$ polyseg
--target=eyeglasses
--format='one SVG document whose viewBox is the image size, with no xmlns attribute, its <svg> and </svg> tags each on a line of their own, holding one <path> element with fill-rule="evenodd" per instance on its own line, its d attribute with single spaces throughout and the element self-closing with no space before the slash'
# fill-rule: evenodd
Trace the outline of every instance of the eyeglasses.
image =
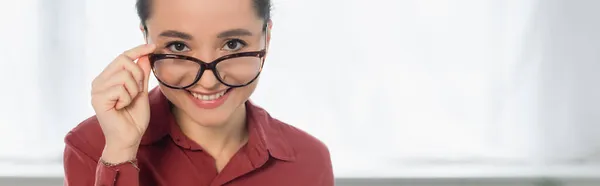
<svg viewBox="0 0 600 186">
<path fill-rule="evenodd" d="M 193 57 L 173 54 L 150 54 L 149 58 L 154 75 L 160 83 L 170 88 L 177 89 L 185 89 L 193 86 L 198 82 L 206 70 L 211 70 L 218 81 L 225 85 L 233 88 L 247 86 L 256 80 L 262 70 L 264 62 L 265 50 L 260 51 L 237 53 L 223 56 L 209 63 L 200 60 Z"/>
</svg>

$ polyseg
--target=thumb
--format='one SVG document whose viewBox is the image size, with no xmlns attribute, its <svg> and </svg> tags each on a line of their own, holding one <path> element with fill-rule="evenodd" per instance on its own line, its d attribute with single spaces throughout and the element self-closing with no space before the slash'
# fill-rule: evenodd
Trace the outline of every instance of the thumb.
<svg viewBox="0 0 600 186">
<path fill-rule="evenodd" d="M 142 70 L 144 74 L 143 87 L 143 92 L 148 93 L 149 75 L 150 77 L 151 71 L 151 67 L 148 54 L 147 56 L 143 56 L 138 59 L 137 64 Z"/>
</svg>

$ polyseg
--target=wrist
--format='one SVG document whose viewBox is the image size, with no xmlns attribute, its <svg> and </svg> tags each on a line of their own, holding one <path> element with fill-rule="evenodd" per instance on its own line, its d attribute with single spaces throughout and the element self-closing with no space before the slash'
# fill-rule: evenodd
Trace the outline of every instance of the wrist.
<svg viewBox="0 0 600 186">
<path fill-rule="evenodd" d="M 133 160 L 135 160 L 137 155 L 137 151 L 138 149 L 136 145 L 136 147 L 126 148 L 115 148 L 111 146 L 105 146 L 105 147 L 102 153 L 101 160 L 107 163 L 117 164 Z"/>
<path fill-rule="evenodd" d="M 100 163 L 107 167 L 118 167 L 128 165 L 126 166 L 131 166 L 138 170 L 139 171 L 140 169 L 138 165 L 137 160 L 131 160 L 120 163 L 111 163 L 107 162 L 102 159 L 100 159 Z"/>
</svg>

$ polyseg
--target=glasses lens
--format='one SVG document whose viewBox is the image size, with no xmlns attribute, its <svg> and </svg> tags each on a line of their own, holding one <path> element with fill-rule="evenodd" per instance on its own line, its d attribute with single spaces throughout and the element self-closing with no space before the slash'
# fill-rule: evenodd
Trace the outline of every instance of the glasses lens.
<svg viewBox="0 0 600 186">
<path fill-rule="evenodd" d="M 251 81 L 257 77 L 261 69 L 261 58 L 254 56 L 249 57 L 242 57 L 232 58 L 219 62 L 216 67 L 219 76 L 222 81 L 226 84 L 232 86 L 236 86 L 248 84 Z"/>
<path fill-rule="evenodd" d="M 192 61 L 187 60 L 183 59 L 161 59 L 154 62 L 154 73 L 157 78 L 162 82 L 170 86 L 179 88 L 191 85 L 194 81 L 200 69 L 200 65 Z"/>
</svg>

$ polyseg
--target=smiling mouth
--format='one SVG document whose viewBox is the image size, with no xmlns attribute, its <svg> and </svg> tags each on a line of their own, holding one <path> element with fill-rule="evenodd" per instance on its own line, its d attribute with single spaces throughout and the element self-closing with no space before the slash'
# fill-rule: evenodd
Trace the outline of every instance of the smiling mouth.
<svg viewBox="0 0 600 186">
<path fill-rule="evenodd" d="M 229 88 L 227 89 L 217 93 L 211 94 L 208 95 L 195 92 L 190 91 L 188 90 L 189 93 L 195 98 L 199 100 L 206 101 L 212 101 L 216 100 L 220 98 L 226 94 L 229 93 L 232 88 Z"/>
</svg>

